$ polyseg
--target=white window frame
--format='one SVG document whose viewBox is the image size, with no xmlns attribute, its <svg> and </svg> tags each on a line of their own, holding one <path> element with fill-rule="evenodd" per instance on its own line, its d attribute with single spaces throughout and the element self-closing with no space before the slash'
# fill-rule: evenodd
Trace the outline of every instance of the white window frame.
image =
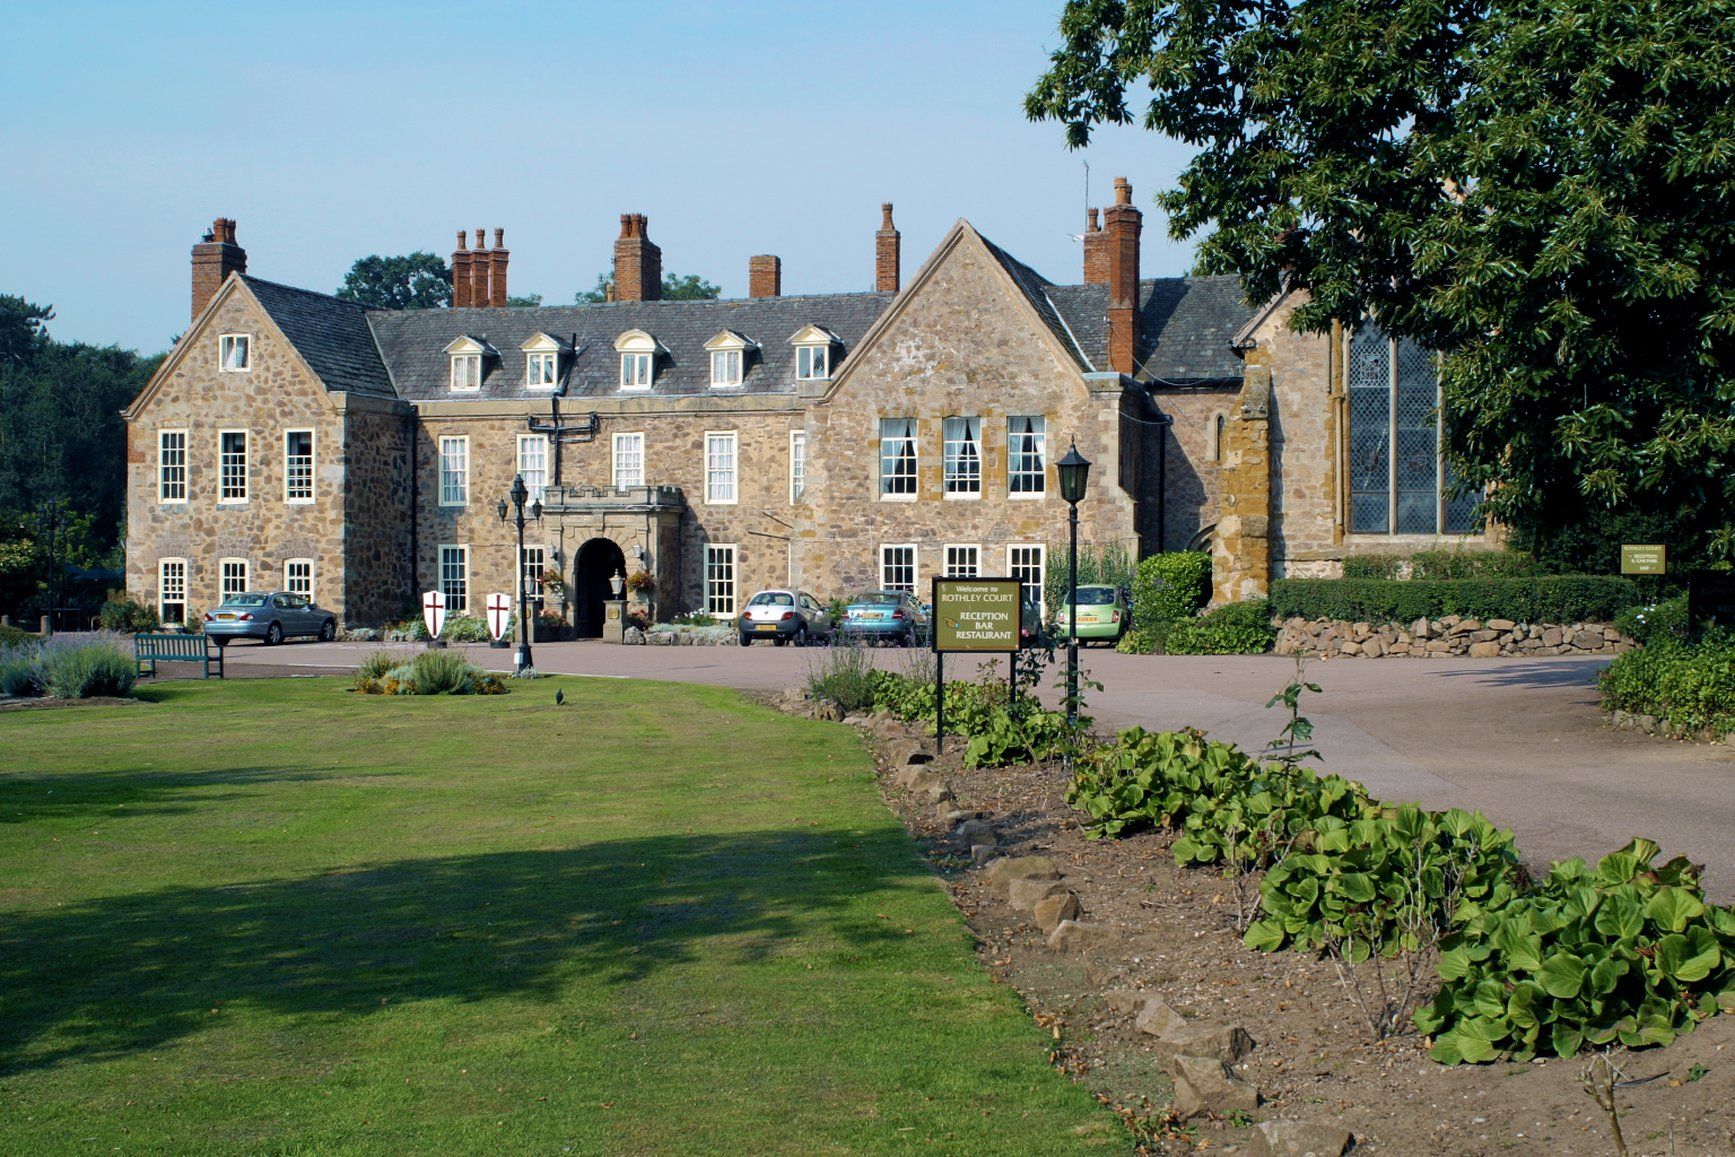
<svg viewBox="0 0 1735 1157">
<path fill-rule="evenodd" d="M 789 435 L 789 499 L 791 504 L 801 501 L 805 491 L 806 443 L 806 432 L 802 430 L 790 430 Z"/>
<path fill-rule="evenodd" d="M 482 374 L 482 355 L 479 351 L 452 354 L 449 385 L 451 392 L 479 392 Z"/>
<path fill-rule="evenodd" d="M 879 480 L 878 491 L 880 501 L 907 502 L 918 500 L 920 484 L 920 440 L 918 420 L 914 416 L 879 418 Z M 908 475 L 888 473 L 887 466 L 888 459 L 887 446 L 889 441 L 903 441 L 907 435 L 900 434 L 887 435 L 887 423 L 908 423 L 908 438 L 912 468 Z M 909 491 L 888 491 L 888 484 L 894 479 L 900 479 L 909 478 Z"/>
<path fill-rule="evenodd" d="M 903 590 L 915 597 L 919 582 L 919 551 L 916 543 L 890 543 L 879 545 L 879 589 L 889 591 Z M 888 558 L 890 552 L 908 551 L 910 579 L 908 586 L 890 581 L 891 570 L 899 565 Z"/>
<path fill-rule="evenodd" d="M 943 552 L 944 568 L 943 578 L 973 578 L 981 576 L 981 544 L 946 543 Z"/>
<path fill-rule="evenodd" d="M 1019 552 L 1035 551 L 1036 583 L 1024 582 L 1025 586 L 1035 585 L 1038 605 L 1044 615 L 1046 614 L 1045 597 L 1045 586 L 1047 574 L 1046 544 L 1038 543 L 1010 543 L 1006 549 L 1006 576 L 1011 577 L 1023 577 L 1021 572 L 1028 571 L 1028 562 L 1022 564 L 1018 560 Z"/>
<path fill-rule="evenodd" d="M 158 559 L 158 614 L 162 622 L 187 622 L 189 609 L 188 591 L 189 570 L 186 558 L 167 557 Z M 178 568 L 178 599 L 169 599 L 171 568 Z M 170 605 L 179 605 L 181 612 L 179 619 L 170 619 L 166 608 Z"/>
<path fill-rule="evenodd" d="M 283 569 L 284 580 L 283 589 L 287 592 L 299 595 L 307 599 L 310 604 L 315 602 L 316 578 L 316 567 L 315 560 L 308 558 L 290 558 L 284 560 Z M 298 578 L 296 573 L 298 567 L 305 571 L 303 578 Z"/>
<path fill-rule="evenodd" d="M 243 558 L 225 557 L 218 559 L 218 599 L 220 604 L 233 594 L 243 593 L 251 588 L 251 573 L 250 560 Z M 238 569 L 240 582 L 237 587 L 230 580 L 232 569 Z"/>
<path fill-rule="evenodd" d="M 218 431 L 219 451 L 219 462 L 217 503 L 222 504 L 246 504 L 249 500 L 250 432 L 245 429 L 222 429 Z M 230 435 L 241 435 L 241 448 L 239 466 L 239 494 L 229 494 L 229 470 L 225 458 L 224 442 Z"/>
<path fill-rule="evenodd" d="M 979 416 L 955 415 L 942 419 L 942 493 L 945 500 L 979 500 L 982 493 L 983 455 L 982 450 L 982 424 Z M 975 470 L 973 478 L 964 472 L 966 447 L 974 451 Z"/>
<path fill-rule="evenodd" d="M 251 367 L 251 335 L 246 333 L 225 333 L 219 335 L 219 372 L 228 373 L 249 372 Z M 230 364 L 236 361 L 234 354 L 237 349 L 241 352 L 237 364 Z"/>
<path fill-rule="evenodd" d="M 827 380 L 831 377 L 830 366 L 830 343 L 804 343 L 796 346 L 796 381 L 818 381 Z"/>
<path fill-rule="evenodd" d="M 718 619 L 733 619 L 739 610 L 739 557 L 737 543 L 708 543 L 704 545 L 703 570 L 702 576 L 705 612 Z M 726 573 L 719 577 L 721 568 L 726 565 Z"/>
<path fill-rule="evenodd" d="M 554 389 L 558 383 L 558 368 L 559 352 L 555 350 L 533 350 L 526 353 L 526 386 L 530 389 Z"/>
<path fill-rule="evenodd" d="M 314 503 L 316 492 L 317 432 L 312 428 L 286 429 L 283 434 L 284 500 L 288 504 L 305 505 Z M 306 456 L 305 479 L 305 493 L 298 493 L 292 483 L 296 476 L 294 464 L 296 456 L 290 454 L 290 437 L 300 434 L 307 435 L 309 452 Z"/>
<path fill-rule="evenodd" d="M 171 428 L 158 430 L 157 470 L 158 476 L 159 503 L 185 505 L 188 501 L 188 459 L 189 431 L 185 428 Z M 169 460 L 170 449 L 166 440 L 172 436 L 179 438 L 178 461 L 172 464 Z"/>
<path fill-rule="evenodd" d="M 617 489 L 645 485 L 644 432 L 622 432 L 613 434 L 611 462 L 611 484 Z M 636 460 L 636 476 L 629 476 L 623 470 L 623 450 L 629 447 Z"/>
<path fill-rule="evenodd" d="M 1042 501 L 1047 497 L 1046 481 L 1048 464 L 1046 416 L 1038 414 L 1009 415 L 1007 422 L 1007 487 L 1009 500 Z M 1026 436 L 1036 440 L 1036 453 L 1040 461 L 1040 467 L 1034 474 L 1016 469 L 1017 460 L 1023 453 L 1021 442 Z M 1026 422 L 1041 423 L 1042 428 L 1027 435 L 1016 427 Z M 1034 489 L 1015 489 L 1014 482 L 1019 479 L 1035 479 Z"/>
<path fill-rule="evenodd" d="M 525 544 L 520 555 L 515 598 L 526 599 L 539 611 L 543 602 L 541 579 L 547 568 L 547 547 L 542 544 Z"/>
<path fill-rule="evenodd" d="M 469 543 L 442 543 L 437 546 L 436 563 L 436 586 L 446 597 L 446 608 L 449 613 L 468 614 L 470 585 Z M 455 560 L 458 565 L 457 581 L 461 590 L 455 599 L 448 586 L 449 560 Z"/>
<path fill-rule="evenodd" d="M 465 435 L 440 435 L 438 444 L 437 469 L 438 506 L 445 508 L 460 508 L 468 505 L 469 477 L 469 437 Z M 452 448 L 456 449 L 460 457 L 461 469 L 456 471 L 448 471 L 448 460 L 452 455 Z M 449 475 L 456 479 L 456 488 L 450 492 L 459 495 L 454 499 L 450 498 L 447 484 Z"/>
<path fill-rule="evenodd" d="M 744 377 L 744 350 L 737 348 L 710 350 L 710 387 L 715 388 L 735 388 L 742 385 Z"/>
<path fill-rule="evenodd" d="M 705 505 L 736 505 L 739 497 L 739 439 L 737 431 L 707 431 L 705 435 L 705 457 L 703 465 L 705 484 Z M 714 448 L 728 445 L 727 469 L 715 464 L 718 460 Z"/>
<path fill-rule="evenodd" d="M 654 382 L 654 360 L 655 356 L 653 352 L 627 351 L 621 353 L 620 389 L 624 391 L 649 390 Z"/>
<path fill-rule="evenodd" d="M 528 501 L 541 501 L 548 483 L 551 450 L 548 435 L 538 433 L 521 433 L 517 435 L 516 452 L 516 473 L 524 478 L 529 495 Z M 526 446 L 540 448 L 540 467 L 533 471 L 527 463 L 532 460 L 526 457 Z M 539 475 L 540 481 L 532 481 L 533 475 Z"/>
</svg>

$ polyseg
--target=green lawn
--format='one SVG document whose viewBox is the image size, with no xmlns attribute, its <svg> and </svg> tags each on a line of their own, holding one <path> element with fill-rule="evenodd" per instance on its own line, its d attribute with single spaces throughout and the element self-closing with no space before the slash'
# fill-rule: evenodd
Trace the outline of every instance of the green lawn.
<svg viewBox="0 0 1735 1157">
<path fill-rule="evenodd" d="M 1126 1148 L 1114 1119 L 1046 1065 L 1044 1037 L 975 964 L 968 932 L 875 792 L 869 762 L 851 730 L 784 717 L 720 690 L 614 681 L 546 680 L 499 698 L 389 699 L 351 695 L 334 679 L 170 683 L 145 690 L 149 704 L 0 714 L 0 1153 L 213 1150 L 284 1152 L 795 1153 L 854 1152 L 1053 1153 Z"/>
</svg>

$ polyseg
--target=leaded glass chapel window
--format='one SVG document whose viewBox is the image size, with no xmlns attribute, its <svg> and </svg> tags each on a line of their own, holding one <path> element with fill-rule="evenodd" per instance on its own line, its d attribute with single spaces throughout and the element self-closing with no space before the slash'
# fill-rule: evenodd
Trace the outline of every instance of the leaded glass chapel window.
<svg viewBox="0 0 1735 1157">
<path fill-rule="evenodd" d="M 1370 322 L 1359 327 L 1351 337 L 1348 362 L 1349 430 L 1350 532 L 1357 534 L 1466 534 L 1474 530 L 1475 496 L 1450 497 L 1452 475 L 1441 454 L 1440 390 L 1436 358 L 1410 339 L 1391 339 Z"/>
</svg>

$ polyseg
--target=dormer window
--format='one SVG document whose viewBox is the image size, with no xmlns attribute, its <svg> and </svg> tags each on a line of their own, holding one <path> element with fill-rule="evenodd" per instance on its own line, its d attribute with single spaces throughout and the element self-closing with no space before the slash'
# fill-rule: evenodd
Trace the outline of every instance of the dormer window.
<svg viewBox="0 0 1735 1157">
<path fill-rule="evenodd" d="M 220 372 L 243 372 L 250 369 L 250 334 L 224 334 L 219 337 Z"/>
<path fill-rule="evenodd" d="M 624 333 L 615 341 L 615 347 L 620 356 L 620 389 L 625 390 L 645 390 L 650 388 L 654 382 L 657 355 L 669 352 L 654 337 L 644 331 L 634 329 Z"/>
<path fill-rule="evenodd" d="M 705 348 L 710 353 L 710 384 L 712 388 L 738 388 L 743 382 L 745 365 L 749 350 L 758 348 L 756 343 L 734 331 L 724 329 L 706 343 Z"/>
<path fill-rule="evenodd" d="M 841 343 L 837 335 L 818 325 L 808 325 L 791 337 L 791 344 L 795 347 L 796 367 L 796 380 L 801 381 L 827 380 L 831 375 L 831 352 L 833 347 Z"/>
<path fill-rule="evenodd" d="M 539 333 L 519 347 L 526 353 L 526 387 L 532 389 L 554 389 L 558 383 L 560 354 L 567 348 L 565 343 L 545 333 Z"/>
<path fill-rule="evenodd" d="M 444 350 L 450 357 L 450 390 L 454 392 L 475 392 L 479 390 L 484 374 L 484 358 L 495 351 L 484 341 L 466 335 L 450 343 Z"/>
</svg>

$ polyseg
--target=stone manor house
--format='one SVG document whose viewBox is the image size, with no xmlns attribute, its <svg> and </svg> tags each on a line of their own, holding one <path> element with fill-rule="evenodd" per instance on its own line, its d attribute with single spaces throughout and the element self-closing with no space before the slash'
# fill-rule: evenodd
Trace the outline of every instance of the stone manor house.
<svg viewBox="0 0 1735 1157">
<path fill-rule="evenodd" d="M 382 311 L 250 276 L 233 220 L 221 219 L 192 251 L 192 324 L 128 411 L 127 585 L 170 621 L 199 615 L 234 590 L 266 588 L 303 592 L 358 627 L 412 615 L 418 591 L 442 588 L 451 607 L 479 614 L 485 594 L 562 576 L 544 606 L 596 635 L 612 575 L 649 571 L 656 617 L 696 610 L 729 617 L 760 587 L 796 585 L 826 599 L 876 587 L 924 591 L 933 575 L 1014 575 L 1040 587 L 1067 520 L 1051 465 L 1073 444 L 1094 464 L 1081 512 L 1081 544 L 1122 546 L 1134 557 L 1195 546 L 1212 550 L 1217 601 L 1260 595 L 1272 576 L 1334 574 L 1346 553 L 1471 544 L 1472 503 L 1447 500 L 1432 358 L 1366 324 L 1323 336 L 1289 332 L 1292 297 L 1248 305 L 1232 277 L 1140 278 L 1141 215 L 1123 178 L 1110 207 L 1088 213 L 1079 283 L 1053 283 L 959 220 L 907 283 L 889 203 L 873 240 L 874 289 L 866 292 L 785 297 L 778 256 L 749 257 L 749 297 L 722 301 L 660 301 L 661 255 L 641 214 L 623 215 L 614 248 L 615 300 L 597 305 L 509 307 L 503 231 L 458 233 L 451 309 Z M 518 474 L 542 505 L 518 559 L 515 529 L 496 512 Z"/>
</svg>

